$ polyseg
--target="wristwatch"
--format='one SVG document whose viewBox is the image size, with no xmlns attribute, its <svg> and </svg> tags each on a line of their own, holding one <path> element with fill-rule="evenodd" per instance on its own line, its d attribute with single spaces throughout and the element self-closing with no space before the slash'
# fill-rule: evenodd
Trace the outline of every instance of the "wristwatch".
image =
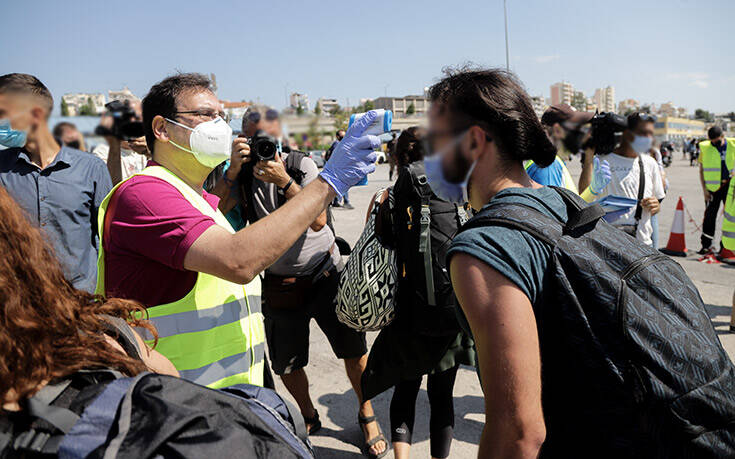
<svg viewBox="0 0 735 459">
<path fill-rule="evenodd" d="M 289 182 L 282 188 L 278 188 L 278 190 L 277 190 L 280 195 L 285 195 L 285 193 L 291 186 L 294 182 L 294 178 L 290 178 Z"/>
</svg>

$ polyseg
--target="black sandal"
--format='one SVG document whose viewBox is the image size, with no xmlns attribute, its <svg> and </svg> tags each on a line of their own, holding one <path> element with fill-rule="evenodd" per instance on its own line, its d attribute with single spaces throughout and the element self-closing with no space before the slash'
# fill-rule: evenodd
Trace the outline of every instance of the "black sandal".
<svg viewBox="0 0 735 459">
<path fill-rule="evenodd" d="M 380 459 L 387 455 L 390 449 L 388 443 L 383 434 L 379 423 L 376 422 L 376 416 L 364 417 L 358 414 L 358 421 L 362 435 L 365 436 L 365 431 L 363 431 L 362 426 L 375 422 L 377 423 L 379 434 L 370 440 L 365 442 L 365 443 L 361 449 L 363 455 L 371 459 Z M 381 453 L 377 455 L 373 454 L 369 449 L 380 441 L 384 442 L 386 446 L 385 450 Z"/>
<path fill-rule="evenodd" d="M 311 418 L 304 417 L 305 424 L 309 424 L 312 426 L 308 430 L 308 434 L 311 435 L 315 433 L 321 429 L 322 425 L 320 421 L 319 415 L 317 410 L 315 408 L 314 414 Z"/>
</svg>

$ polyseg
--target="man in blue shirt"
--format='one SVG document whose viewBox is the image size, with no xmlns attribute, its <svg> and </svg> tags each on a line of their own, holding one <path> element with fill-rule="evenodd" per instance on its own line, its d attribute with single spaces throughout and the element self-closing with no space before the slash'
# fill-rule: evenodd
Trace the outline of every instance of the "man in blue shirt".
<svg viewBox="0 0 735 459">
<path fill-rule="evenodd" d="M 47 88 L 36 78 L 30 75 L 14 73 L 0 76 L 0 144 L 8 149 L 0 151 L 0 182 L 25 211 L 31 223 L 45 231 L 64 269 L 67 278 L 74 287 L 93 293 L 96 283 L 97 233 L 97 212 L 99 205 L 112 186 L 106 165 L 93 155 L 58 144 L 49 129 L 48 119 L 53 107 L 53 99 Z"/>
</svg>

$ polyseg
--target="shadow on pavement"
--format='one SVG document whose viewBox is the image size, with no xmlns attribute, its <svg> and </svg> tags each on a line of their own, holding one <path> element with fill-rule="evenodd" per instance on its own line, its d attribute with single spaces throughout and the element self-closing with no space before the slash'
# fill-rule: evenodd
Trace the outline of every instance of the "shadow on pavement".
<svg viewBox="0 0 735 459">
<path fill-rule="evenodd" d="M 325 435 L 359 447 L 363 440 L 362 433 L 357 424 L 357 410 L 353 391 L 348 391 L 342 394 L 325 394 L 319 398 L 319 403 L 329 409 L 326 415 L 334 424 L 342 428 L 342 430 L 323 429 L 316 435 Z M 478 444 L 484 423 L 468 418 L 468 415 L 484 415 L 484 402 L 482 397 L 469 395 L 454 398 L 455 412 L 455 420 L 454 439 L 460 441 L 476 445 Z M 429 440 L 429 425 L 430 410 L 426 391 L 422 388 L 417 398 L 416 407 L 416 419 L 413 435 L 413 444 Z M 394 390 L 391 389 L 373 399 L 373 408 L 377 416 L 386 439 L 390 442 L 390 401 Z M 330 457 L 319 455 L 317 457 Z"/>
<path fill-rule="evenodd" d="M 731 306 L 725 306 L 719 305 L 707 304 L 705 305 L 708 315 L 712 318 L 719 316 L 725 316 L 729 317 L 731 313 Z"/>
</svg>

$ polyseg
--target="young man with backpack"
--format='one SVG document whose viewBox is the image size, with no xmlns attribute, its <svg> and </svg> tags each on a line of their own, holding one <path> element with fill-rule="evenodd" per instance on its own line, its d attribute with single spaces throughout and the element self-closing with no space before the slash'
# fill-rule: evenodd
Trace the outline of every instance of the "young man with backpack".
<svg viewBox="0 0 735 459">
<path fill-rule="evenodd" d="M 602 207 L 588 205 L 566 190 L 540 186 L 530 180 L 522 165 L 528 158 L 543 167 L 554 161 L 556 152 L 540 124 L 526 92 L 513 74 L 503 70 L 463 70 L 451 74 L 430 89 L 429 141 L 433 155 L 425 159 L 428 180 L 437 196 L 459 203 L 466 199 L 477 213 L 454 239 L 448 254 L 452 283 L 477 347 L 480 374 L 485 400 L 486 421 L 479 447 L 479 457 L 733 457 L 735 450 L 735 369 L 721 345 L 695 286 L 677 263 L 604 222 Z"/>
<path fill-rule="evenodd" d="M 355 390 L 359 404 L 359 418 L 363 426 L 366 444 L 381 437 L 370 401 L 362 401 L 359 383 L 367 361 L 366 334 L 355 331 L 338 321 L 334 305 L 343 264 L 333 231 L 327 224 L 327 212 L 325 209 L 286 252 L 265 270 L 262 286 L 265 331 L 272 368 L 298 403 L 310 433 L 315 433 L 321 426 L 319 415 L 310 396 L 308 378 L 305 371 L 309 355 L 309 324 L 313 318 L 327 337 L 337 358 L 344 360 L 347 375 Z M 213 191 L 221 198 L 219 209 L 233 222 L 235 213 L 244 222 L 254 223 L 275 213 L 287 202 L 318 177 L 319 172 L 315 163 L 299 151 L 277 152 L 274 159 L 269 161 L 251 161 L 245 154 L 248 138 L 234 139 L 230 167 Z M 263 117 L 250 116 L 253 112 L 246 113 L 243 122 L 243 133 L 252 138 L 257 133 L 268 135 L 277 143 L 281 135 L 279 119 L 268 115 L 269 109 Z M 369 448 L 376 456 L 388 450 L 384 440 L 372 442 Z"/>
</svg>

